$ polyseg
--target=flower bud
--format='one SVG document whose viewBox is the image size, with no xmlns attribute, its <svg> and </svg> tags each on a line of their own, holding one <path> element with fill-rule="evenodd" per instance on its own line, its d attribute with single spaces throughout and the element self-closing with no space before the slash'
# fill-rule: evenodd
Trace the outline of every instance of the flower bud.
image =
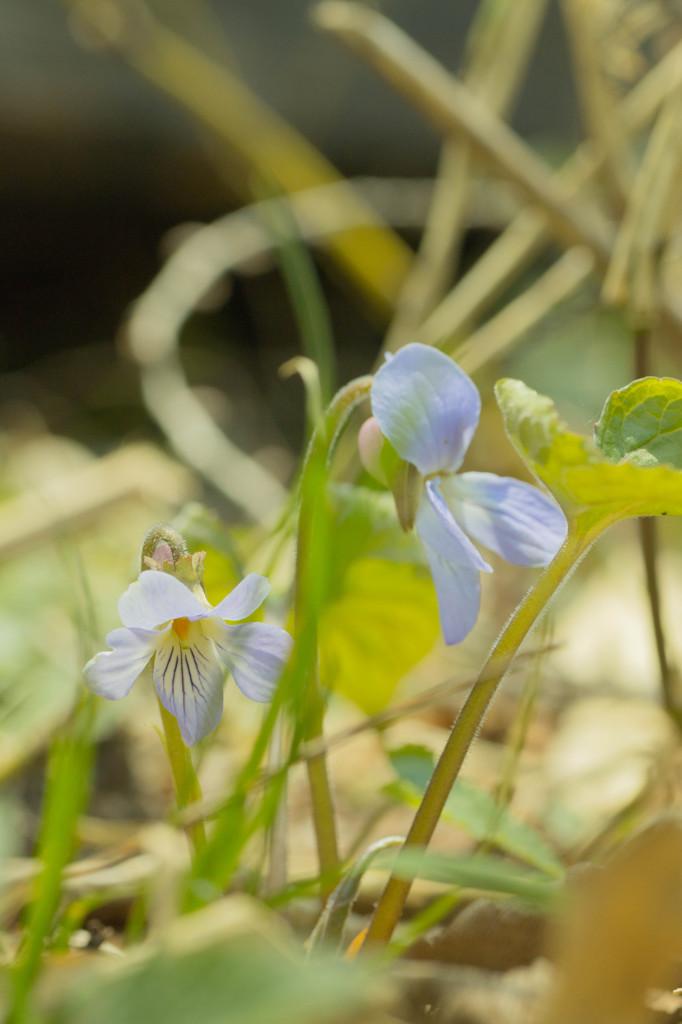
<svg viewBox="0 0 682 1024">
<path fill-rule="evenodd" d="M 381 432 L 378 422 L 374 417 L 370 417 L 362 425 L 358 434 L 358 449 L 361 462 L 366 471 L 381 483 L 388 487 L 388 480 L 381 461 L 382 451 L 386 442 Z"/>
<path fill-rule="evenodd" d="M 405 532 L 414 526 L 422 483 L 421 476 L 414 466 L 402 459 L 381 432 L 378 422 L 373 416 L 363 423 L 358 436 L 358 446 L 361 462 L 368 472 L 392 491 L 401 527 Z"/>
</svg>

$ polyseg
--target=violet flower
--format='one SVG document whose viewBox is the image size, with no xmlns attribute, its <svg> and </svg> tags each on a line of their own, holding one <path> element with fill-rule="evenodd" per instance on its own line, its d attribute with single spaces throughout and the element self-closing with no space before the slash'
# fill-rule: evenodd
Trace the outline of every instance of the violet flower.
<svg viewBox="0 0 682 1024">
<path fill-rule="evenodd" d="M 457 473 L 478 424 L 481 404 L 478 389 L 454 361 L 437 349 L 414 342 L 397 351 L 376 373 L 371 394 L 373 419 L 366 422 L 361 430 L 360 451 L 366 466 L 372 473 L 378 464 L 377 436 L 380 431 L 400 457 L 415 468 L 403 510 L 398 509 L 404 527 L 414 525 L 425 552 L 437 593 L 441 625 L 445 641 L 452 645 L 465 639 L 477 620 L 480 601 L 479 573 L 493 571 L 466 534 L 515 565 L 546 566 L 554 556 L 566 535 L 566 519 L 556 503 L 535 487 L 512 478 L 478 472 Z"/>
<path fill-rule="evenodd" d="M 222 715 L 224 667 L 230 672 L 240 690 L 253 701 L 265 702 L 271 699 L 289 653 L 292 641 L 290 636 L 277 626 L 255 622 L 229 625 L 223 620 L 239 621 L 252 614 L 260 605 L 271 588 L 266 578 L 250 573 L 214 608 L 208 603 L 200 586 L 191 589 L 176 577 L 164 571 L 150 569 L 143 571 L 120 598 L 118 608 L 123 627 L 109 633 L 105 640 L 113 650 L 97 654 L 84 668 L 85 683 L 91 691 L 107 699 L 118 700 L 124 698 L 153 656 L 153 680 L 160 702 L 177 719 L 184 743 L 192 746 L 216 727 Z"/>
</svg>

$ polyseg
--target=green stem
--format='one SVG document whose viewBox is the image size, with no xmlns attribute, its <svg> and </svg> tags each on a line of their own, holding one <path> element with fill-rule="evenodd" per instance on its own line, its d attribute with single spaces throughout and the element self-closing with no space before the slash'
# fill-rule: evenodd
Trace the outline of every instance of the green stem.
<svg viewBox="0 0 682 1024">
<path fill-rule="evenodd" d="M 590 545 L 605 527 L 606 523 L 597 523 L 588 531 L 581 529 L 575 520 L 570 522 L 567 538 L 552 562 L 526 596 L 508 623 L 488 657 L 473 688 L 461 709 L 414 819 L 405 842 L 405 847 L 426 847 L 434 832 L 449 794 L 495 693 L 523 641 L 551 598 L 570 573 Z M 365 939 L 365 946 L 375 946 L 388 942 L 400 917 L 412 882 L 391 876 L 379 903 Z"/>
<path fill-rule="evenodd" d="M 679 698 L 676 692 L 676 674 L 672 669 L 668 656 L 663 620 L 658 572 L 658 523 L 653 517 L 640 517 L 638 522 L 640 545 L 642 553 L 652 625 L 661 681 L 661 688 L 664 706 L 679 730 L 682 731 L 682 710 L 679 705 Z M 651 372 L 652 331 L 648 328 L 635 329 L 635 339 L 634 358 L 636 379 L 648 376 Z"/>
<path fill-rule="evenodd" d="M 304 711 L 304 738 L 309 741 L 322 739 L 325 704 L 317 676 L 317 619 L 325 598 L 324 590 L 328 583 L 325 569 L 328 547 L 328 522 L 325 498 L 328 463 L 336 441 L 352 409 L 369 394 L 373 377 L 367 376 L 350 382 L 335 395 L 324 417 L 315 430 L 307 453 L 301 480 L 301 499 L 298 524 L 294 603 L 294 630 L 296 642 L 306 651 Z M 323 894 L 328 895 L 335 885 L 339 859 L 334 808 L 325 754 L 321 753 L 306 761 Z"/>
<path fill-rule="evenodd" d="M 184 744 L 176 718 L 158 700 L 164 734 L 165 742 L 175 789 L 177 804 L 179 811 L 203 798 L 198 778 L 188 749 Z M 205 848 L 206 842 L 204 822 L 200 820 L 187 825 L 186 831 L 195 855 Z"/>
</svg>

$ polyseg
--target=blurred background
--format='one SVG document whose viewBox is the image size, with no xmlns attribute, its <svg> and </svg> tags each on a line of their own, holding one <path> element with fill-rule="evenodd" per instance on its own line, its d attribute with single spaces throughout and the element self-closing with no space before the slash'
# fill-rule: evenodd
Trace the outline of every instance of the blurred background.
<svg viewBox="0 0 682 1024">
<path fill-rule="evenodd" d="M 116 355 L 115 340 L 130 303 L 145 289 L 178 239 L 177 226 L 211 221 L 244 202 L 243 181 L 231 174 L 234 157 L 177 101 L 138 72 L 118 49 L 110 47 L 74 5 L 45 0 L 5 4 L 0 11 L 0 130 L 5 157 L 0 168 L 0 213 L 4 243 L 0 251 L 0 415 L 5 423 L 19 415 L 21 402 L 38 409 L 52 431 L 82 438 L 104 451 L 122 437 L 153 431 L 140 405 L 134 371 Z M 145 8 L 122 4 L 133 22 L 150 13 L 200 51 L 239 75 L 261 99 L 308 138 L 346 176 L 428 179 L 436 172 L 439 142 L 423 120 L 375 74 L 333 40 L 312 28 L 307 0 L 218 0 L 212 3 L 156 0 Z M 231 379 L 249 377 L 269 398 L 262 425 L 264 439 L 298 445 L 301 427 L 299 392 L 295 385 L 275 388 L 268 381 L 277 365 L 299 349 L 296 329 L 276 268 L 233 279 L 229 304 L 217 303 L 191 324 L 191 333 L 213 368 L 206 375 L 229 395 Z M 555 155 L 567 151 L 580 134 L 564 36 L 557 4 L 550 4 L 510 121 L 525 137 Z M 388 0 L 381 9 L 452 70 L 459 68 L 476 2 Z M 377 351 L 384 323 L 365 309 L 332 275 L 325 274 L 344 375 L 365 371 Z M 471 219 L 465 250 L 476 256 L 495 226 Z M 425 192 L 416 190 L 414 222 L 426 212 Z M 98 4 L 103 20 L 117 22 L 116 5 Z M 411 244 L 418 240 L 416 226 L 405 234 Z"/>
</svg>

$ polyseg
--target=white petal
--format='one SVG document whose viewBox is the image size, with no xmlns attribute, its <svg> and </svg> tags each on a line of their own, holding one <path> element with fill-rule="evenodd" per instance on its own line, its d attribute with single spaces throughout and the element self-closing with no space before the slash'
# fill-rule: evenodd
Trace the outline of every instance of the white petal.
<svg viewBox="0 0 682 1024">
<path fill-rule="evenodd" d="M 270 583 L 265 577 L 252 573 L 244 578 L 213 610 L 213 615 L 233 621 L 238 621 L 246 618 L 250 615 L 260 606 L 270 590 Z"/>
<path fill-rule="evenodd" d="M 452 477 L 443 482 L 443 493 L 459 523 L 478 541 L 515 565 L 543 566 L 549 563 L 565 538 L 567 528 L 564 514 L 556 503 L 534 486 L 518 480 L 493 474 L 471 472 Z"/>
<path fill-rule="evenodd" d="M 118 607 L 120 618 L 124 625 L 136 628 L 151 629 L 173 619 L 185 617 L 194 620 L 205 617 L 212 614 L 211 610 L 202 604 L 192 592 L 176 578 L 162 571 L 146 570 L 141 573 L 137 581 L 131 584 L 119 600 Z"/>
<path fill-rule="evenodd" d="M 165 641 L 157 652 L 154 667 L 154 682 L 159 698 L 166 709 L 177 718 L 184 743 L 190 747 L 212 731 L 220 721 L 223 705 L 223 671 L 216 658 L 212 641 L 203 633 L 203 622 L 190 625 L 184 647 L 172 629 L 167 632 Z"/>
<path fill-rule="evenodd" d="M 452 359 L 430 346 L 412 342 L 400 349 L 375 375 L 371 395 L 372 412 L 379 423 L 382 432 L 402 458 L 415 465 L 423 477 L 440 472 L 454 472 L 459 468 L 477 426 L 480 413 L 480 396 L 474 384 Z"/>
<path fill-rule="evenodd" d="M 247 623 L 230 627 L 216 618 L 207 623 L 219 658 L 228 669 L 241 691 L 252 700 L 262 702 L 271 700 L 289 655 L 293 641 L 288 633 L 274 625 L 259 623 Z"/>
<path fill-rule="evenodd" d="M 108 699 L 119 700 L 126 696 L 152 656 L 158 644 L 163 638 L 163 633 L 152 630 L 121 628 L 108 633 L 106 641 L 114 650 L 98 653 L 86 665 L 83 671 L 86 686 L 93 692 Z"/>
</svg>

